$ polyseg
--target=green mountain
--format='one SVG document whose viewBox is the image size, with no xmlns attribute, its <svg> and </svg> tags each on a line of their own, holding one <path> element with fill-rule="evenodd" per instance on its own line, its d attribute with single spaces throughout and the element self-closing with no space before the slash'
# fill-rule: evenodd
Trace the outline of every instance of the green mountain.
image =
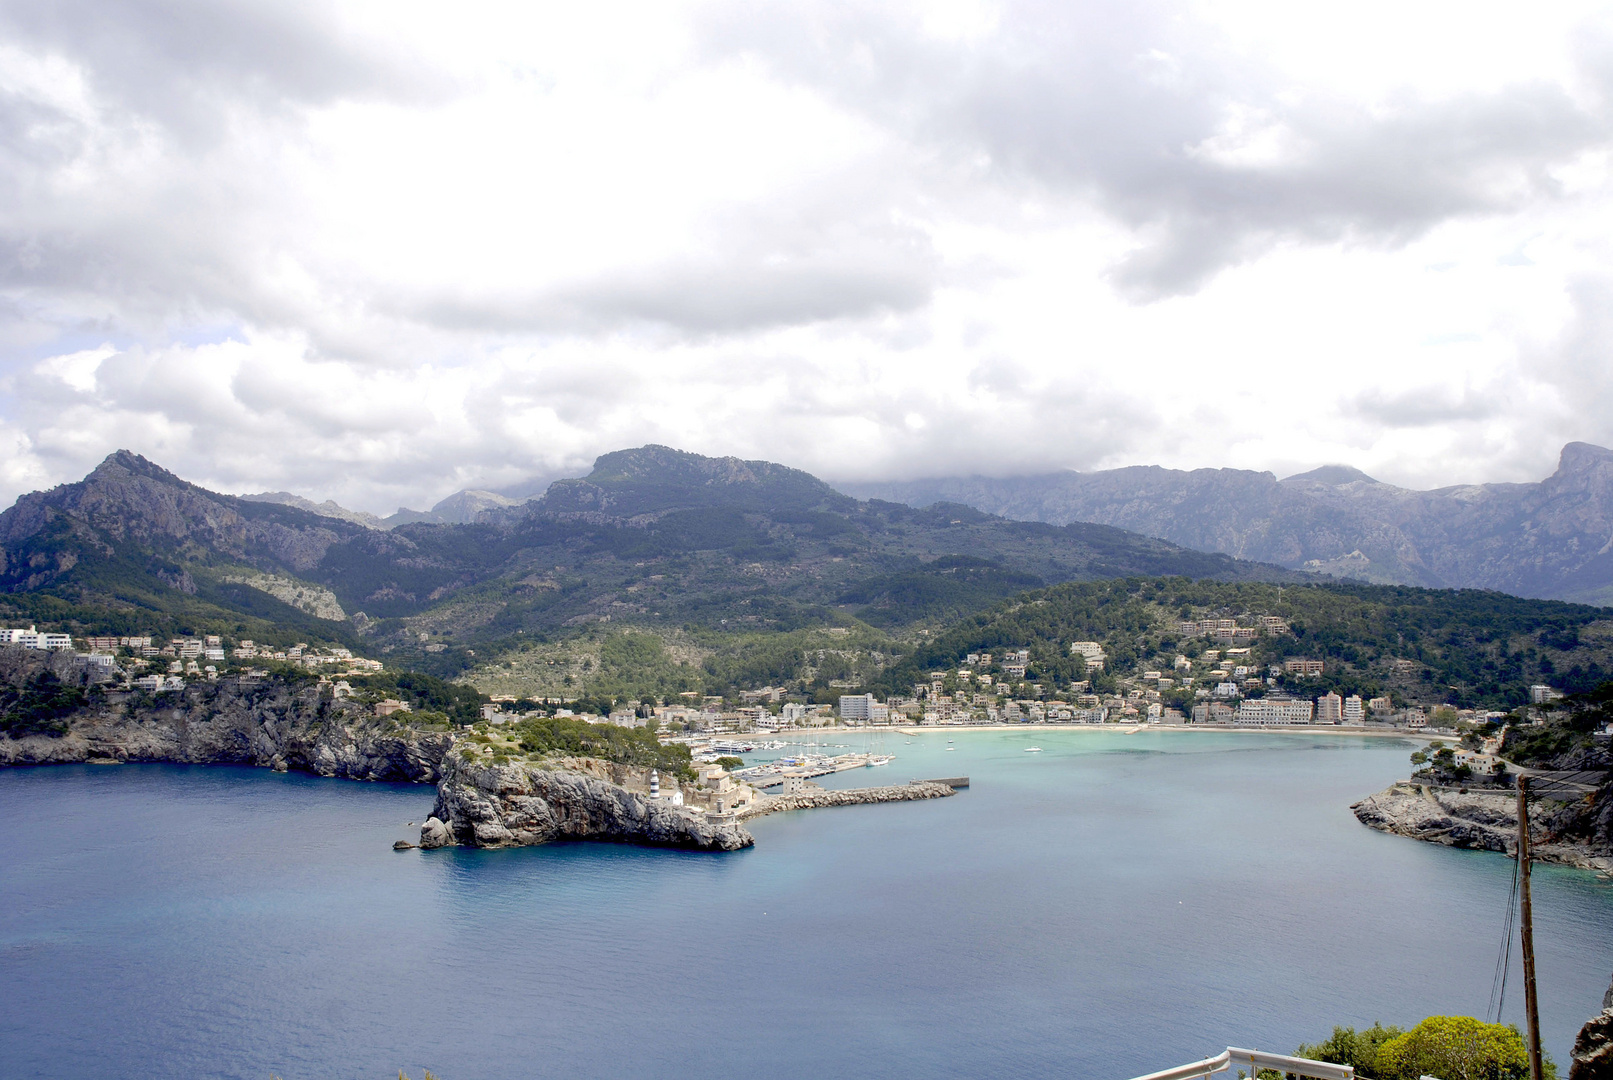
<svg viewBox="0 0 1613 1080">
<path fill-rule="evenodd" d="M 614 619 L 644 624 L 776 631 L 862 620 L 892 629 L 945 621 L 1043 583 L 1163 574 L 1223 580 L 1302 580 L 1292 571 L 1189 550 L 1106 526 L 1013 522 L 961 506 L 912 507 L 851 499 L 804 472 L 765 462 L 706 457 L 652 446 L 604 455 L 587 478 L 555 482 L 542 497 L 518 505 L 481 510 L 474 524 L 405 524 L 385 532 L 283 503 L 255 501 L 208 492 L 125 450 L 111 455 L 82 481 L 22 497 L 0 516 L 0 616 L 55 623 L 75 632 L 218 631 L 263 639 L 356 642 L 446 674 L 474 664 L 475 649 L 498 651 L 520 640 Z"/>
</svg>

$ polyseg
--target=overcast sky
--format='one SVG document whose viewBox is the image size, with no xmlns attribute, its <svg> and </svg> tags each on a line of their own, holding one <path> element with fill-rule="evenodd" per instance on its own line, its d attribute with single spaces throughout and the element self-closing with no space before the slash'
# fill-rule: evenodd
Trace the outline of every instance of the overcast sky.
<svg viewBox="0 0 1613 1080">
<path fill-rule="evenodd" d="M 1340 461 L 1408 486 L 1541 478 L 1569 439 L 1613 445 L 1613 103 L 1613 10 L 1605 4 L 990 3 L 429 3 L 406 0 L 0 0 L 0 500 L 79 476 L 123 446 L 220 491 L 284 489 L 380 512 L 540 474 L 582 474 L 598 452 L 646 443 L 780 461 L 838 480 L 1013 473 L 1145 463 L 1296 471 Z"/>
</svg>

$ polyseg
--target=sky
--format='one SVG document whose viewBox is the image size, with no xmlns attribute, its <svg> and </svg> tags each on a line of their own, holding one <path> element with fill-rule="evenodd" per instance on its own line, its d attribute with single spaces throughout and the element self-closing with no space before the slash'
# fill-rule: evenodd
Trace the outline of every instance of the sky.
<svg viewBox="0 0 1613 1080">
<path fill-rule="evenodd" d="M 286 490 L 379 513 L 537 476 L 584 475 L 596 454 L 646 443 L 784 462 L 844 482 L 1158 464 L 1296 472 L 1336 461 L 1410 487 L 1543 478 L 1572 439 L 1613 446 L 1613 7 L 1608 4 L 1185 2 L 876 2 L 428 3 L 417 0 L 0 0 L 0 500 L 78 478 L 121 447 L 219 491 Z"/>
</svg>

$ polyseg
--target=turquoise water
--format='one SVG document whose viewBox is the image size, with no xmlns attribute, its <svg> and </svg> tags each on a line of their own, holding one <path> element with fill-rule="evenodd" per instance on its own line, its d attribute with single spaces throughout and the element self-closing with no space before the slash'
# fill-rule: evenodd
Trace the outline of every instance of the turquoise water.
<svg viewBox="0 0 1613 1080">
<path fill-rule="evenodd" d="M 1484 1011 L 1512 869 L 1505 859 L 1387 837 L 1357 825 L 1347 804 L 1404 774 L 1410 743 L 1334 736 L 1037 730 L 944 735 L 886 738 L 893 766 L 848 775 L 848 783 L 967 773 L 975 786 L 950 800 L 785 814 L 755 822 L 756 849 L 717 856 L 581 844 L 500 852 L 388 850 L 430 810 L 431 790 L 224 768 L 167 766 L 71 767 L 0 771 L 4 871 L 0 879 L 0 1072 L 9 1077 L 387 1077 L 428 1067 L 445 1080 L 529 1077 L 1127 1077 L 1203 1057 L 1231 1044 L 1287 1051 L 1339 1023 L 1412 1022 L 1430 1013 Z M 1613 968 L 1613 889 L 1580 872 L 1543 868 L 1536 873 L 1541 1002 L 1549 1049 L 1563 1065 L 1575 1029 L 1598 1005 Z M 1520 1018 L 1516 963 L 1508 1018 Z"/>
</svg>

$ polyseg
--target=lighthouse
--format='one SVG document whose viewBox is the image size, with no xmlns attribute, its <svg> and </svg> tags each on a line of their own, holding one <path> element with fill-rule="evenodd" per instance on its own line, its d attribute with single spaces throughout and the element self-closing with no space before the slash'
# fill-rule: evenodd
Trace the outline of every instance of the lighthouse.
<svg viewBox="0 0 1613 1080">
<path fill-rule="evenodd" d="M 660 795 L 660 787 L 658 770 L 652 770 L 650 781 L 650 797 L 653 799 L 659 799 Z"/>
</svg>

